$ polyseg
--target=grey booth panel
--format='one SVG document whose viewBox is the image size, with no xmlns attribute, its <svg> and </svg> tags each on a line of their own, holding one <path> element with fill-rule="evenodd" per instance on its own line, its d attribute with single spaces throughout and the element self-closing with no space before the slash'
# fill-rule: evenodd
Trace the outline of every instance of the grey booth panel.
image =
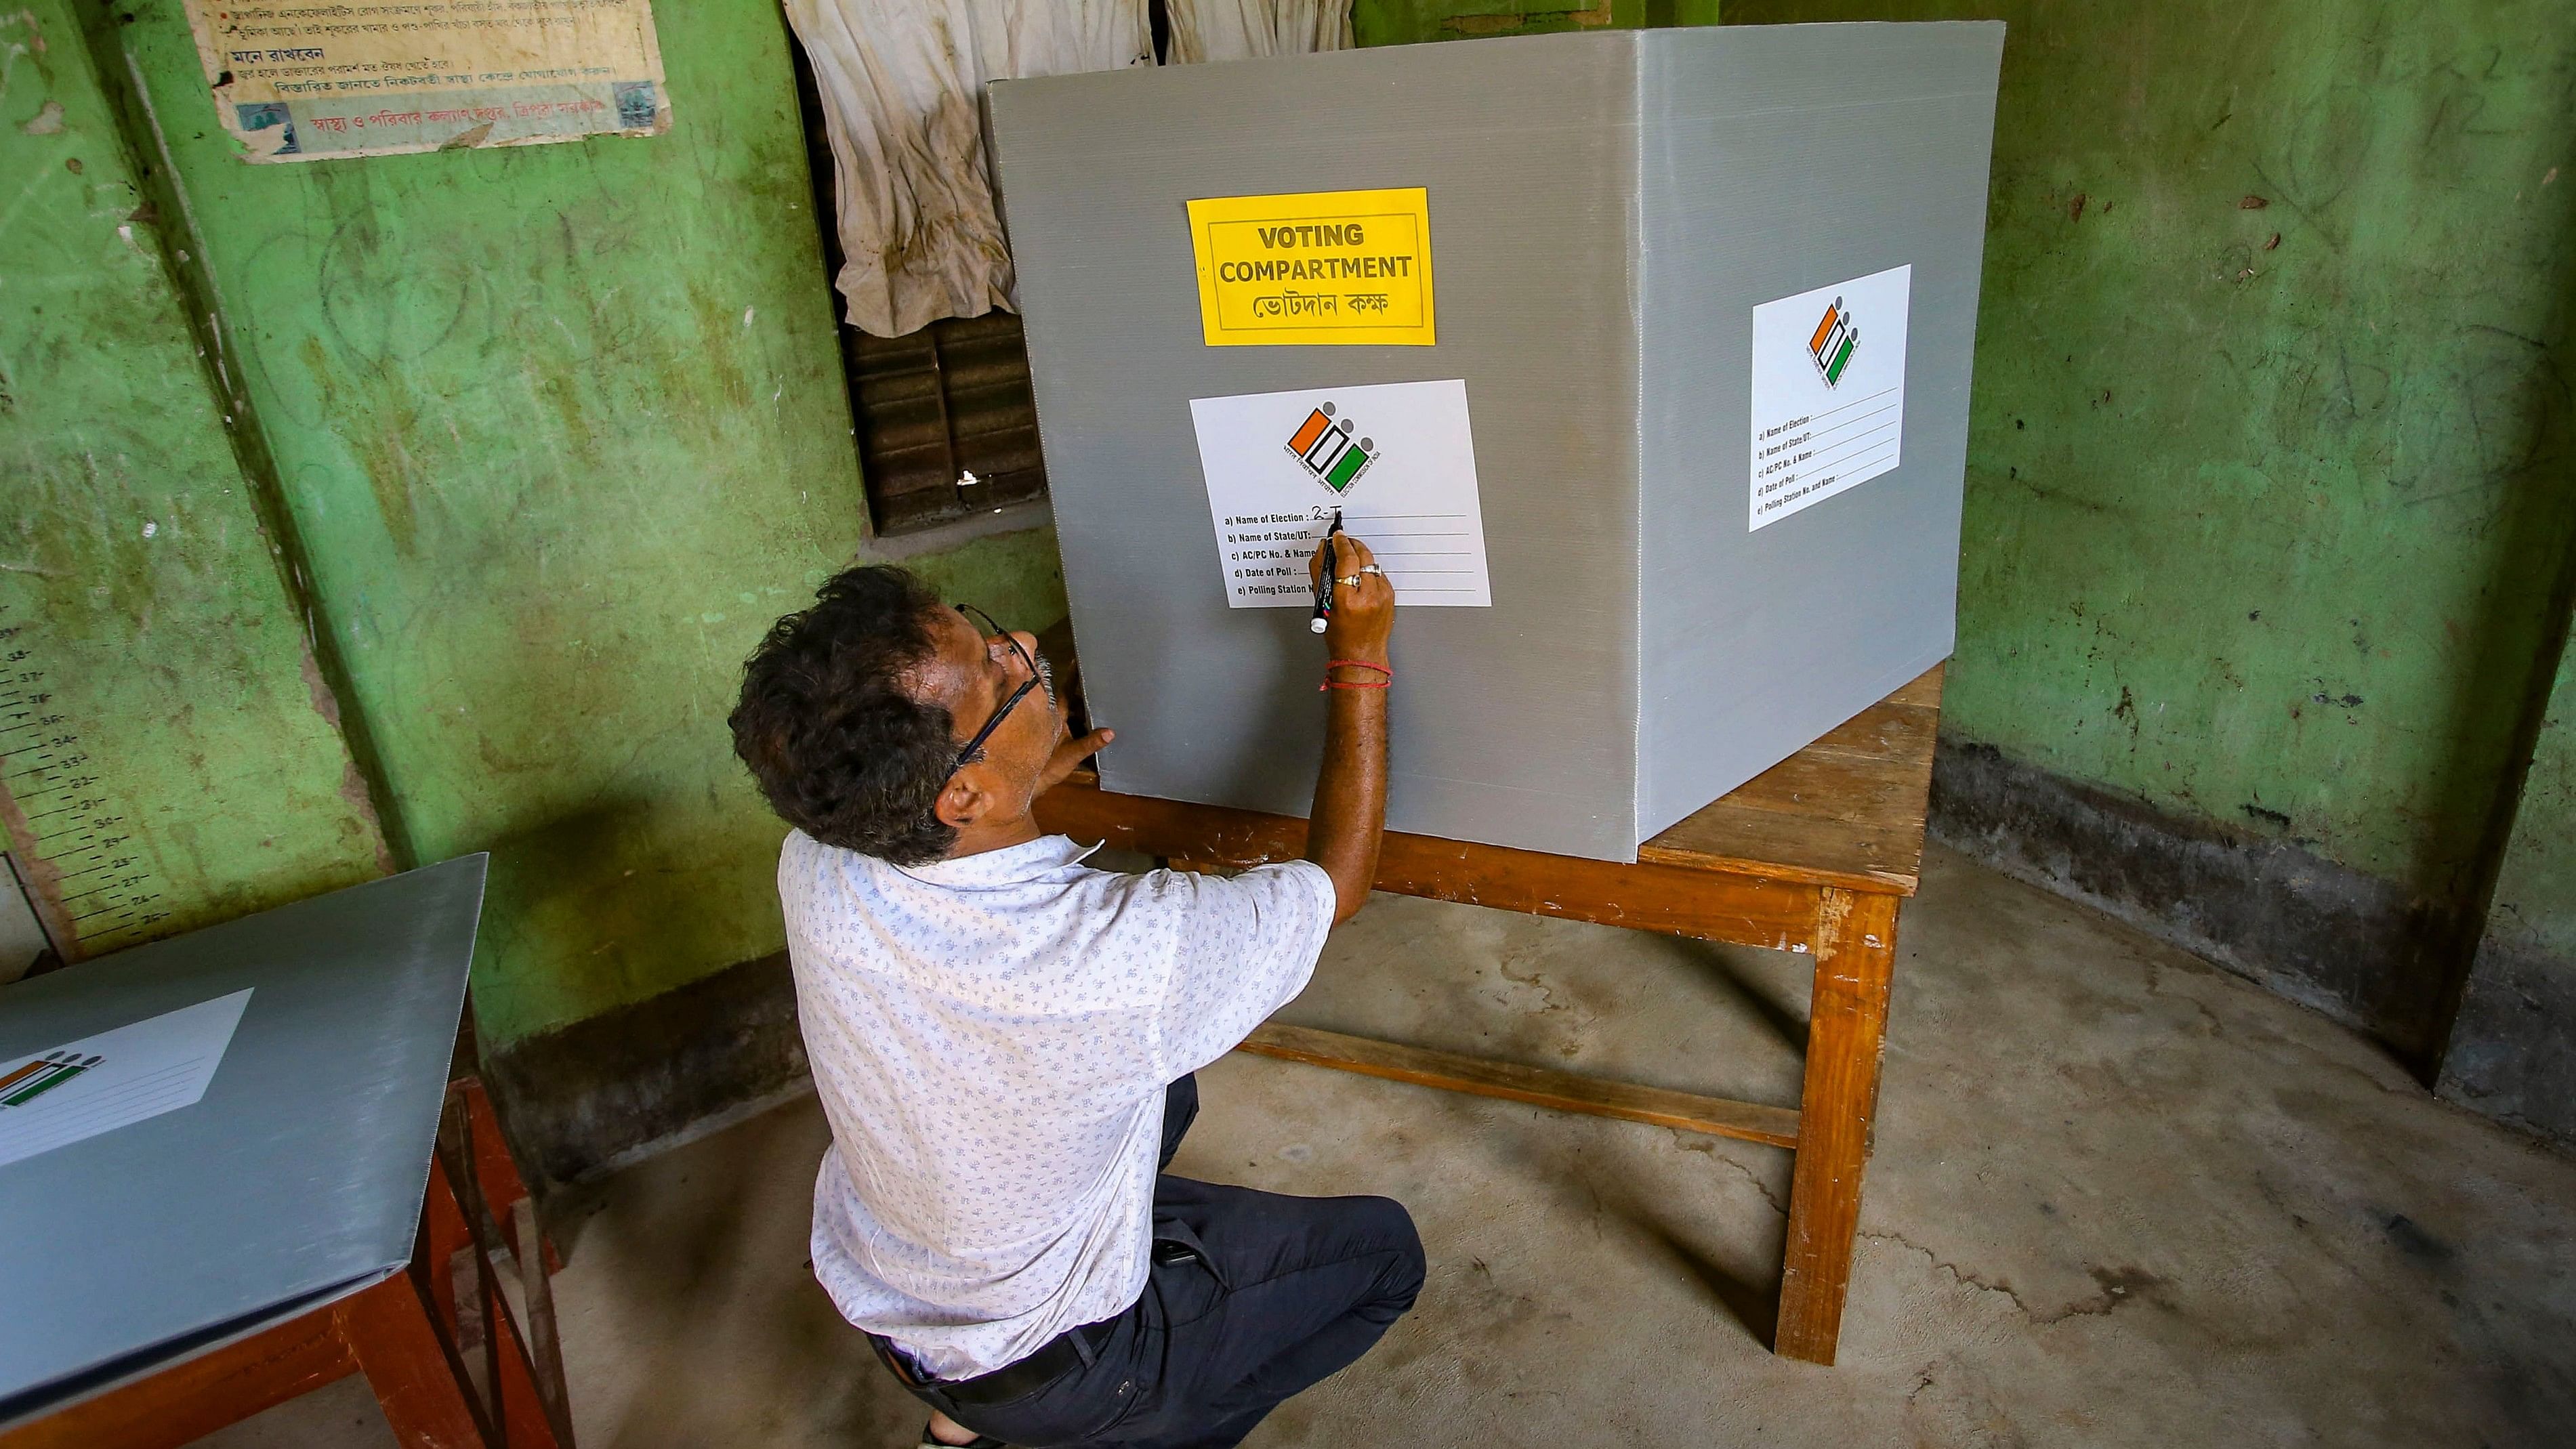
<svg viewBox="0 0 2576 1449">
<path fill-rule="evenodd" d="M 1406 610 L 1396 637 L 1391 828 L 1617 859 L 1632 857 L 1635 520 L 1629 276 L 1632 62 L 1619 45 L 1538 46 L 1483 42 L 1006 82 L 990 93 L 1000 178 L 1019 270 L 1040 422 L 1088 700 L 1121 739 L 1102 759 L 1104 784 L 1119 791 L 1303 815 L 1309 806 L 1322 729 L 1321 647 L 1297 609 L 1228 610 L 1222 590 L 1188 400 L 1311 386 L 1464 378 L 1471 411 L 1495 607 Z M 1205 347 L 1184 203 L 1196 197 L 1429 185 L 1439 339 L 1437 347 Z M 1532 251 L 1598 259 L 1533 288 Z"/>
<path fill-rule="evenodd" d="M 1789 756 L 1952 652 L 1960 511 L 2001 22 L 1728 27 L 1714 33 L 1665 32 L 1643 51 L 1647 138 L 1643 161 L 1643 671 L 1638 838 L 1645 840 Z M 1748 534 L 1751 312 L 1762 303 L 1906 264 L 1913 266 L 1902 453 L 1897 469 Z"/>
</svg>

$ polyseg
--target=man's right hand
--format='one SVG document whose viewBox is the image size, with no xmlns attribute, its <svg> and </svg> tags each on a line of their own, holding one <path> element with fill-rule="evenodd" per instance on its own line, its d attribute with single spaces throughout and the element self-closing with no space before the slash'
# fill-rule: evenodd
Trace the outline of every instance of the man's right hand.
<svg viewBox="0 0 2576 1449">
<path fill-rule="evenodd" d="M 1385 810 L 1389 642 L 1394 616 L 1395 592 L 1383 573 L 1363 572 L 1375 564 L 1368 545 L 1337 531 L 1329 538 L 1336 578 L 1325 638 L 1328 659 L 1364 662 L 1377 668 L 1325 667 L 1326 677 L 1349 687 L 1330 689 L 1323 754 L 1308 831 L 1307 856 L 1332 876 L 1337 899 L 1336 920 L 1346 920 L 1364 904 L 1375 879 Z M 1325 550 L 1320 546 L 1310 565 L 1310 577 L 1321 581 Z"/>
<path fill-rule="evenodd" d="M 1395 606 L 1395 593 L 1384 573 L 1364 571 L 1376 567 L 1370 546 L 1346 533 L 1335 532 L 1329 539 L 1336 576 L 1332 611 L 1327 622 L 1325 641 L 1331 658 L 1356 658 L 1386 664 Z M 1310 559 L 1310 579 L 1320 585 L 1327 550 L 1321 545 Z"/>
</svg>

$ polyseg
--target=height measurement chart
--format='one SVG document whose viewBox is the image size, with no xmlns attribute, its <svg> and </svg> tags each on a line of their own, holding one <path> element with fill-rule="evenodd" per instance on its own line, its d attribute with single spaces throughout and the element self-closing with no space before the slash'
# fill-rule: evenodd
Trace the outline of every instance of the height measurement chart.
<svg viewBox="0 0 2576 1449">
<path fill-rule="evenodd" d="M 159 884 L 147 863 L 128 812 L 117 803 L 79 729 L 58 698 L 33 624 L 17 610 L 0 605 L 0 812 L 50 946 L 67 960 L 81 960 L 150 938 L 152 928 L 167 917 Z"/>
<path fill-rule="evenodd" d="M 1490 607 L 1489 576 L 1464 382 L 1445 380 L 1194 399 L 1191 405 L 1213 524 L 1219 568 L 1230 608 L 1311 608 L 1314 600 L 1307 564 L 1339 508 L 1346 532 L 1368 544 L 1395 589 L 1398 606 Z"/>
<path fill-rule="evenodd" d="M 1759 529 L 1896 468 L 1901 456 L 1911 265 L 1907 265 L 1760 305 L 1752 312 L 1751 467 L 1748 531 Z"/>
</svg>

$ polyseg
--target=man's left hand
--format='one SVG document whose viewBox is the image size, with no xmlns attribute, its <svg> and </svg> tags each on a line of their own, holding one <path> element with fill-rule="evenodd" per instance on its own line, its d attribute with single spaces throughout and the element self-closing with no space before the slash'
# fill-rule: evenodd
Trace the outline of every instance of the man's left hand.
<svg viewBox="0 0 2576 1449">
<path fill-rule="evenodd" d="M 1103 728 L 1078 737 L 1068 738 L 1057 745 L 1039 778 L 1036 792 L 1042 794 L 1067 778 L 1072 771 L 1108 744 L 1114 739 L 1114 731 Z"/>
</svg>

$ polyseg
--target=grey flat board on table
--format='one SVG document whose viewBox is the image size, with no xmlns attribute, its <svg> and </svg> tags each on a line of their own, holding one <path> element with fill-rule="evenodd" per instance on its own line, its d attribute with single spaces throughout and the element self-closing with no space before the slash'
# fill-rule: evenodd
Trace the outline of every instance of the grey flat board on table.
<svg viewBox="0 0 2576 1449">
<path fill-rule="evenodd" d="M 1395 641 L 1389 828 L 1609 861 L 1808 744 L 1951 651 L 1967 403 L 2001 24 L 1983 23 L 1705 28 L 1496 39 L 1000 82 L 988 100 L 1003 207 L 1016 257 L 1043 445 L 1087 703 L 1121 738 L 1099 761 L 1111 791 L 1304 815 L 1322 733 L 1321 652 L 1300 609 L 1228 609 L 1193 428 L 1190 399 L 1391 382 L 1465 380 L 1492 584 L 1492 607 L 1402 609 Z M 1436 346 L 1205 346 L 1186 203 L 1197 198 L 1427 187 L 1438 325 Z M 1746 529 L 1751 311 L 1758 304 L 1907 263 L 1914 267 L 1902 462 L 1893 471 L 1755 531 Z"/>
<path fill-rule="evenodd" d="M 476 854 L 326 895 L 0 987 L 0 1058 L 13 1058 L 250 988 L 253 993 L 204 1095 L 195 1103 L 0 1167 L 0 1365 L 0 1425 L 22 1421 L 371 1285 L 410 1262 L 472 954 L 488 857 Z"/>
</svg>

